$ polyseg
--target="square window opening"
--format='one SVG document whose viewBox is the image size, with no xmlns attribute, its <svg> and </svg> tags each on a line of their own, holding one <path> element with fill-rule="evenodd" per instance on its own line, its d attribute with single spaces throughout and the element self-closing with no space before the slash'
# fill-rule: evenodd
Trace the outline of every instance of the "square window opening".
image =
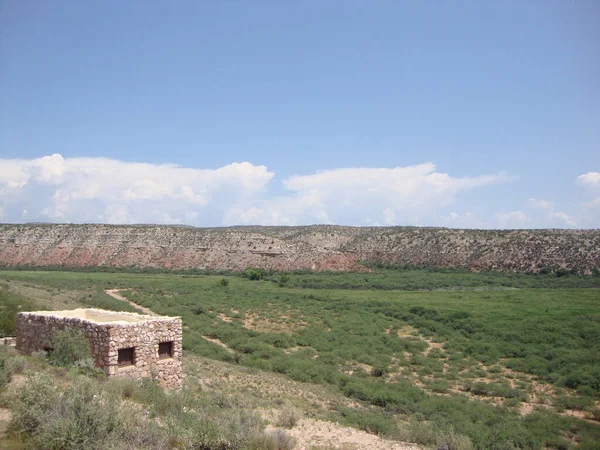
<svg viewBox="0 0 600 450">
<path fill-rule="evenodd" d="M 118 366 L 129 366 L 135 364 L 135 347 L 130 348 L 118 349 Z"/>
<path fill-rule="evenodd" d="M 163 342 L 159 343 L 159 347 L 158 351 L 160 360 L 161 359 L 173 358 L 173 341 L 168 341 L 170 342 Z"/>
</svg>

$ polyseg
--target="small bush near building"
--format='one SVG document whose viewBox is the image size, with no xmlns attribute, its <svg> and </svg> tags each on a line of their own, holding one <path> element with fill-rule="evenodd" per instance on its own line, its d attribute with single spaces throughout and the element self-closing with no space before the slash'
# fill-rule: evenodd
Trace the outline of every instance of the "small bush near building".
<svg viewBox="0 0 600 450">
<path fill-rule="evenodd" d="M 10 375 L 8 370 L 7 363 L 6 353 L 5 349 L 0 347 L 0 389 L 10 382 Z"/>
<path fill-rule="evenodd" d="M 48 352 L 48 358 L 51 364 L 64 367 L 72 367 L 77 363 L 81 364 L 81 361 L 92 360 L 92 356 L 89 342 L 80 332 L 72 330 L 62 330 L 56 332 L 52 339 L 51 347 Z"/>
</svg>

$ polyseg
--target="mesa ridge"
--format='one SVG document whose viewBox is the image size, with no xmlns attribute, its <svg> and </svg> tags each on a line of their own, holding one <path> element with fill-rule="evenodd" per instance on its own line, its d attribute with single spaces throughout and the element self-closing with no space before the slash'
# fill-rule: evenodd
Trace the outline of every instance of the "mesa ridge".
<svg viewBox="0 0 600 450">
<path fill-rule="evenodd" d="M 80 268 L 89 267 L 195 269 L 241 271 L 248 267 L 261 267 L 268 270 L 361 271 L 367 270 L 362 262 L 389 265 L 405 265 L 438 268 L 459 268 L 467 270 L 535 273 L 545 270 L 564 270 L 588 274 L 600 266 L 600 230 L 474 230 L 419 227 L 357 227 L 322 225 L 289 227 L 245 226 L 222 228 L 197 228 L 185 226 L 144 225 L 64 224 L 1 224 L 0 229 L 0 265 L 7 267 L 51 267 Z"/>
</svg>

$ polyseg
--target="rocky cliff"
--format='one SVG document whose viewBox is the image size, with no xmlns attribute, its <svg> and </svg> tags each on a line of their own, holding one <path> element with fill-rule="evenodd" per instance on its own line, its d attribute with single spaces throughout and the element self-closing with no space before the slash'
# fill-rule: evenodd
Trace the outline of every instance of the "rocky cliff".
<svg viewBox="0 0 600 450">
<path fill-rule="evenodd" d="M 536 272 L 545 268 L 553 270 L 562 268 L 587 273 L 600 266 L 600 230 L 465 230 L 438 228 L 400 227 L 354 227 L 332 226 L 200 228 L 173 226 L 138 225 L 128 226 L 98 225 L 27 224 L 23 225 L 0 225 L 0 266 L 49 266 L 82 267 L 105 266 L 123 267 L 196 268 L 226 270 L 241 270 L 252 267 L 289 271 L 297 269 L 328 270 L 365 270 L 359 261 L 503 271 Z"/>
</svg>

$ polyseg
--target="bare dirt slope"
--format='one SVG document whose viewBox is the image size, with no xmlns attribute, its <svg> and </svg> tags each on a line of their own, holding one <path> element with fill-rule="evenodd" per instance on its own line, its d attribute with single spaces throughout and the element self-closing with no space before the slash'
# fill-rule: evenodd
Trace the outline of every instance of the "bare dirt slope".
<svg viewBox="0 0 600 450">
<path fill-rule="evenodd" d="M 350 227 L 336 226 L 203 228 L 145 225 L 122 226 L 102 225 L 25 224 L 21 225 L 0 225 L 0 266 L 50 266 L 83 267 L 103 266 L 126 267 L 193 268 L 227 270 L 242 270 L 250 266 L 286 271 L 300 269 L 345 271 L 364 270 L 359 261 L 505 271 L 536 272 L 544 268 L 555 270 L 561 268 L 587 273 L 600 266 L 600 230 L 468 230 L 410 227 Z"/>
</svg>

